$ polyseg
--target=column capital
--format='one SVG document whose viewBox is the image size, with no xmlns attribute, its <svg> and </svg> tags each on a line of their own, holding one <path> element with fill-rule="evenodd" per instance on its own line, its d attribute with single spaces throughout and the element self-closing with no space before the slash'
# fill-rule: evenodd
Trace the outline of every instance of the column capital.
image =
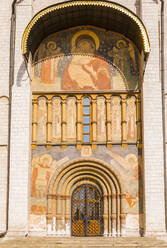
<svg viewBox="0 0 167 248">
<path fill-rule="evenodd" d="M 92 101 L 92 102 L 97 100 L 97 96 L 99 96 L 97 94 L 93 94 L 91 95 Z"/>
<path fill-rule="evenodd" d="M 127 94 L 121 94 L 120 97 L 121 95 L 121 99 L 122 101 L 127 99 Z"/>
<path fill-rule="evenodd" d="M 37 104 L 38 103 L 38 99 L 32 99 L 32 104 Z"/>
<path fill-rule="evenodd" d="M 83 95 L 76 95 L 77 102 L 79 99 L 81 102 Z"/>
<path fill-rule="evenodd" d="M 67 96 L 68 95 L 61 95 L 62 101 L 62 103 L 64 99 L 66 102 Z"/>
</svg>

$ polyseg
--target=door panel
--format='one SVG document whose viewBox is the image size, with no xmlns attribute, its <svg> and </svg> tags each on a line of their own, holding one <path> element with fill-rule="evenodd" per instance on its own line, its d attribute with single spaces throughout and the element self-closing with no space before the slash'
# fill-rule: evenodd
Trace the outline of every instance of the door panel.
<svg viewBox="0 0 167 248">
<path fill-rule="evenodd" d="M 102 235 L 103 231 L 103 201 L 101 196 L 100 193 L 97 188 L 91 185 L 85 184 L 80 186 L 73 192 L 72 197 L 72 235 L 75 236 L 93 236 Z"/>
</svg>

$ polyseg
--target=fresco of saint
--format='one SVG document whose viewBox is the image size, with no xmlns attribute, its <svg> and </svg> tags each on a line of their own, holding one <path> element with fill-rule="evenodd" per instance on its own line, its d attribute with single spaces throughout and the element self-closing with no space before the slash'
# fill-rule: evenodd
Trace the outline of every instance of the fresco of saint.
<svg viewBox="0 0 167 248">
<path fill-rule="evenodd" d="M 33 91 L 79 91 L 110 91 L 108 90 L 121 91 L 134 90 L 138 89 L 140 56 L 138 51 L 132 43 L 124 37 L 119 34 L 112 32 L 109 33 L 103 30 L 92 27 L 85 27 L 80 28 L 78 27 L 56 33 L 46 38 L 40 45 L 33 59 L 34 62 L 32 70 L 32 87 Z"/>
<path fill-rule="evenodd" d="M 98 38 L 96 35 L 92 35 L 93 32 L 88 31 L 87 30 L 88 34 L 81 34 L 76 38 L 75 43 L 72 48 L 72 53 L 77 55 L 72 56 L 72 58 L 67 67 L 64 73 L 62 83 L 62 90 L 68 90 L 72 89 L 75 90 L 109 90 L 111 82 L 110 77 L 110 72 L 108 63 L 105 60 L 95 57 L 98 48 L 99 40 L 97 43 Z M 95 36 L 97 37 L 95 41 Z"/>
<path fill-rule="evenodd" d="M 42 64 L 41 73 L 41 83 L 48 84 L 53 84 L 55 81 L 55 79 L 57 68 L 58 59 L 57 61 L 54 57 L 52 59 L 51 57 L 59 53 L 60 53 L 60 48 L 57 48 L 55 42 L 49 41 L 51 42 L 48 42 L 46 51 L 45 52 L 43 55 L 45 58 L 45 59 Z"/>
<path fill-rule="evenodd" d="M 128 83 L 128 89 L 134 89 L 138 86 L 137 81 L 138 83 L 138 74 L 136 61 L 135 52 L 133 47 L 132 44 L 131 45 L 129 41 L 129 45 L 125 40 L 122 39 L 117 41 L 116 46 L 113 47 L 112 51 L 110 51 L 109 50 L 108 55 L 113 58 L 113 64 L 119 68 L 125 77 Z"/>
</svg>

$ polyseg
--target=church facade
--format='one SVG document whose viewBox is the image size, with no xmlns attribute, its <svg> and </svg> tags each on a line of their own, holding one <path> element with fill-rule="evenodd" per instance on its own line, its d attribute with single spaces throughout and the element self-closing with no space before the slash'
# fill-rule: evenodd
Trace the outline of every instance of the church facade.
<svg viewBox="0 0 167 248">
<path fill-rule="evenodd" d="M 88 236 L 136 236 L 165 235 L 167 222 L 166 191 L 166 85 L 166 64 L 167 24 L 166 3 L 162 0 L 147 0 L 109 1 L 87 1 L 21 0 L 7 1 L 3 0 L 0 15 L 2 25 L 0 42 L 1 46 L 0 91 L 0 224 L 0 235 L 71 236 L 83 237 Z"/>
</svg>

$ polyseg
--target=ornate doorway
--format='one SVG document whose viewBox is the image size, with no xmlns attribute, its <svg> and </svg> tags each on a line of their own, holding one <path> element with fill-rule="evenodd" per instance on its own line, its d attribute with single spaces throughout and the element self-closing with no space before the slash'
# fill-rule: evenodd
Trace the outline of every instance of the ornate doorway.
<svg viewBox="0 0 167 248">
<path fill-rule="evenodd" d="M 72 235 L 75 236 L 95 236 L 102 235 L 103 233 L 103 201 L 102 196 L 98 189 L 95 186 L 87 184 L 83 184 L 75 189 L 72 195 L 72 202 L 71 200 L 72 208 L 71 206 L 72 212 Z"/>
</svg>

